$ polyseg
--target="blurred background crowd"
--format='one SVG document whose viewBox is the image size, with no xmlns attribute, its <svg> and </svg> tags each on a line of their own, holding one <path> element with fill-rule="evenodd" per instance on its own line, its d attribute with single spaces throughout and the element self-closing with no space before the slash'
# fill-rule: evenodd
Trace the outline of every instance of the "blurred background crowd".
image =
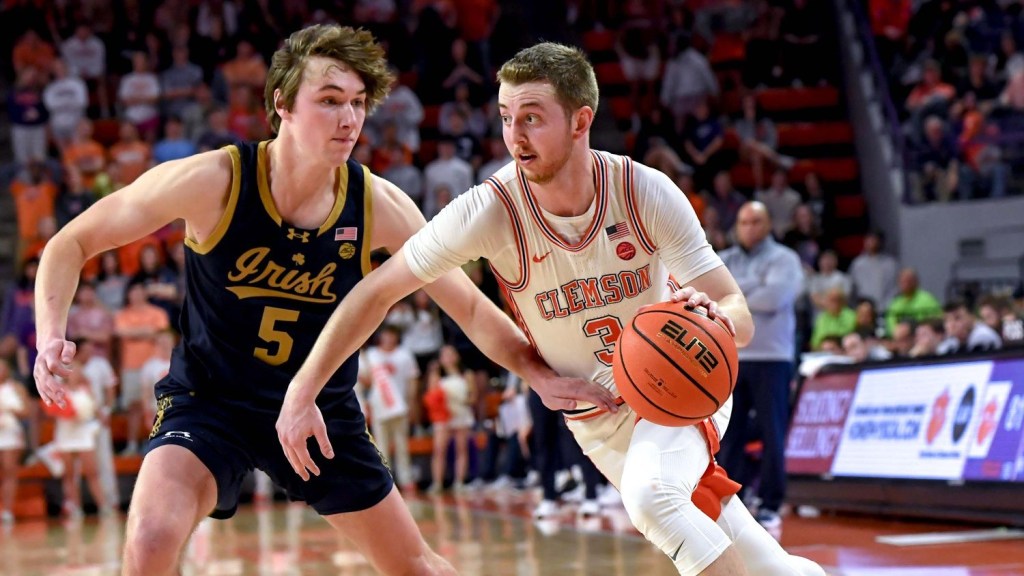
<svg viewBox="0 0 1024 576">
<path fill-rule="evenodd" d="M 796 314 L 793 360 L 813 351 L 843 362 L 868 362 L 995 349 L 1024 341 L 1021 287 L 933 295 L 919 286 L 916 262 L 899 261 L 867 216 L 840 73 L 834 8 L 809 0 L 532 0 L 517 2 L 494 0 L 167 0 L 5 0 L 0 11 L 0 91 L 7 102 L 0 151 L 0 236 L 6 239 L 0 331 L 0 426 L 23 428 L 24 443 L 0 443 L 0 476 L 17 480 L 19 464 L 43 461 L 59 474 L 82 474 L 95 482 L 92 498 L 101 510 L 122 503 L 112 476 L 110 453 L 138 454 L 156 410 L 151 387 L 166 371 L 184 293 L 184 229 L 176 223 L 124 248 L 103 254 L 87 265 L 68 323 L 68 336 L 79 342 L 85 407 L 76 414 L 44 414 L 37 405 L 31 371 L 35 355 L 33 289 L 38 260 L 49 237 L 99 199 L 130 184 L 151 166 L 241 141 L 271 138 L 262 104 L 269 57 L 288 33 L 310 23 L 333 22 L 365 26 L 384 44 L 398 79 L 389 97 L 367 121 L 355 158 L 405 191 L 429 217 L 509 161 L 496 108 L 495 69 L 519 49 L 541 38 L 585 48 L 596 67 L 603 97 L 593 134 L 594 147 L 622 153 L 667 173 L 690 200 L 714 249 L 723 251 L 739 243 L 734 227 L 742 203 L 755 199 L 765 203 L 771 218 L 769 236 L 798 254 L 804 279 L 783 300 Z M 906 203 L 994 201 L 1022 194 L 1024 175 L 1024 11 L 1021 2 L 1001 0 L 869 0 L 862 6 L 899 120 L 900 161 L 907 172 Z M 580 484 L 579 498 L 594 502 L 598 493 L 571 442 L 548 442 L 566 433 L 523 393 L 522 383 L 498 370 L 422 292 L 397 305 L 362 360 L 361 386 L 375 433 L 385 448 L 395 443 L 398 482 L 440 491 L 447 477 L 460 491 L 473 482 L 526 483 L 529 470 L 573 470 L 558 476 L 559 491 Z M 466 267 L 481 289 L 500 304 L 497 285 L 485 262 Z M 429 434 L 432 474 L 406 464 Z M 82 513 L 75 480 L 66 483 L 66 515 Z M 2 510 L 9 521 L 14 489 L 7 484 Z M 401 405 L 381 401 L 381 389 L 397 390 Z M 553 471 L 545 479 L 545 500 L 555 499 Z M 450 438 L 456 439 L 452 469 L 445 468 Z M 531 429 L 543 430 L 543 440 L 530 442 Z M 54 463 L 53 452 L 74 456 Z M 92 444 L 79 439 L 100 430 Z"/>
</svg>

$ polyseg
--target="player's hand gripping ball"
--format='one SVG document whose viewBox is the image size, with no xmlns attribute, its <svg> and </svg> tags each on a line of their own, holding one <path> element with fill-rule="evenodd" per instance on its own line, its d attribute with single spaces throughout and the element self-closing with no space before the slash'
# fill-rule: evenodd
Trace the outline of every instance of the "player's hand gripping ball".
<svg viewBox="0 0 1024 576">
<path fill-rule="evenodd" d="M 619 392 L 627 404 L 642 418 L 660 425 L 677 427 L 695 424 L 713 415 L 730 396 L 736 383 L 738 360 L 734 336 L 719 322 L 708 318 L 703 307 L 688 308 L 678 303 L 666 302 L 643 309 L 625 326 L 615 349 L 613 364 L 613 374 Z"/>
</svg>

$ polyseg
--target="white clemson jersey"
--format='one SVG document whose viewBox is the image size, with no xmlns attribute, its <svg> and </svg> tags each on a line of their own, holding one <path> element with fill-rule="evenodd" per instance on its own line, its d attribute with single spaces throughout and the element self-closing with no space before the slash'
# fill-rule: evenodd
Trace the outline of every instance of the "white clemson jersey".
<svg viewBox="0 0 1024 576">
<path fill-rule="evenodd" d="M 541 208 L 524 174 L 511 162 L 483 183 L 459 197 L 407 242 L 403 250 L 414 274 L 427 282 L 468 261 L 487 257 L 521 327 L 543 358 L 559 375 L 586 378 L 615 391 L 611 368 L 614 348 L 623 326 L 631 320 L 640 306 L 665 301 L 672 293 L 669 280 L 682 285 L 723 264 L 705 239 L 705 235 L 687 198 L 664 174 L 622 156 L 592 150 L 597 193 L 589 211 L 578 217 L 557 217 Z"/>
</svg>

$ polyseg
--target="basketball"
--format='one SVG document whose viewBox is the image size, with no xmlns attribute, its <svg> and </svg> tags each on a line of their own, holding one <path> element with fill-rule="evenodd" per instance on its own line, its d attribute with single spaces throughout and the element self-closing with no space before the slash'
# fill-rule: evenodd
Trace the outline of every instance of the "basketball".
<svg viewBox="0 0 1024 576">
<path fill-rule="evenodd" d="M 613 375 L 619 392 L 625 401 L 640 417 L 660 425 L 677 427 L 695 424 L 714 414 L 729 397 L 735 385 L 737 373 L 737 353 L 734 338 L 722 323 L 708 318 L 703 308 L 685 308 L 678 303 L 665 302 L 651 307 L 637 314 L 625 327 L 615 348 L 613 363 Z"/>
</svg>

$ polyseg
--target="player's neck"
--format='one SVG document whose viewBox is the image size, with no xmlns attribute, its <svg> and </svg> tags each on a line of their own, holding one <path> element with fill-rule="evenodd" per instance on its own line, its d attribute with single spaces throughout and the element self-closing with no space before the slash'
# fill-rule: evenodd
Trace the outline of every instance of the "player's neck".
<svg viewBox="0 0 1024 576">
<path fill-rule="evenodd" d="M 287 210 L 287 204 L 301 204 L 304 200 L 324 191 L 333 192 L 335 174 L 333 166 L 312 162 L 299 148 L 289 141 L 287 136 L 283 135 L 269 144 L 267 154 L 269 162 L 270 182 L 271 193 L 279 210 Z"/>
<path fill-rule="evenodd" d="M 589 146 L 578 146 L 562 169 L 548 182 L 542 184 L 530 182 L 530 189 L 543 209 L 557 216 L 578 216 L 587 212 L 594 200 L 596 189 L 594 185 L 594 167 Z"/>
</svg>

